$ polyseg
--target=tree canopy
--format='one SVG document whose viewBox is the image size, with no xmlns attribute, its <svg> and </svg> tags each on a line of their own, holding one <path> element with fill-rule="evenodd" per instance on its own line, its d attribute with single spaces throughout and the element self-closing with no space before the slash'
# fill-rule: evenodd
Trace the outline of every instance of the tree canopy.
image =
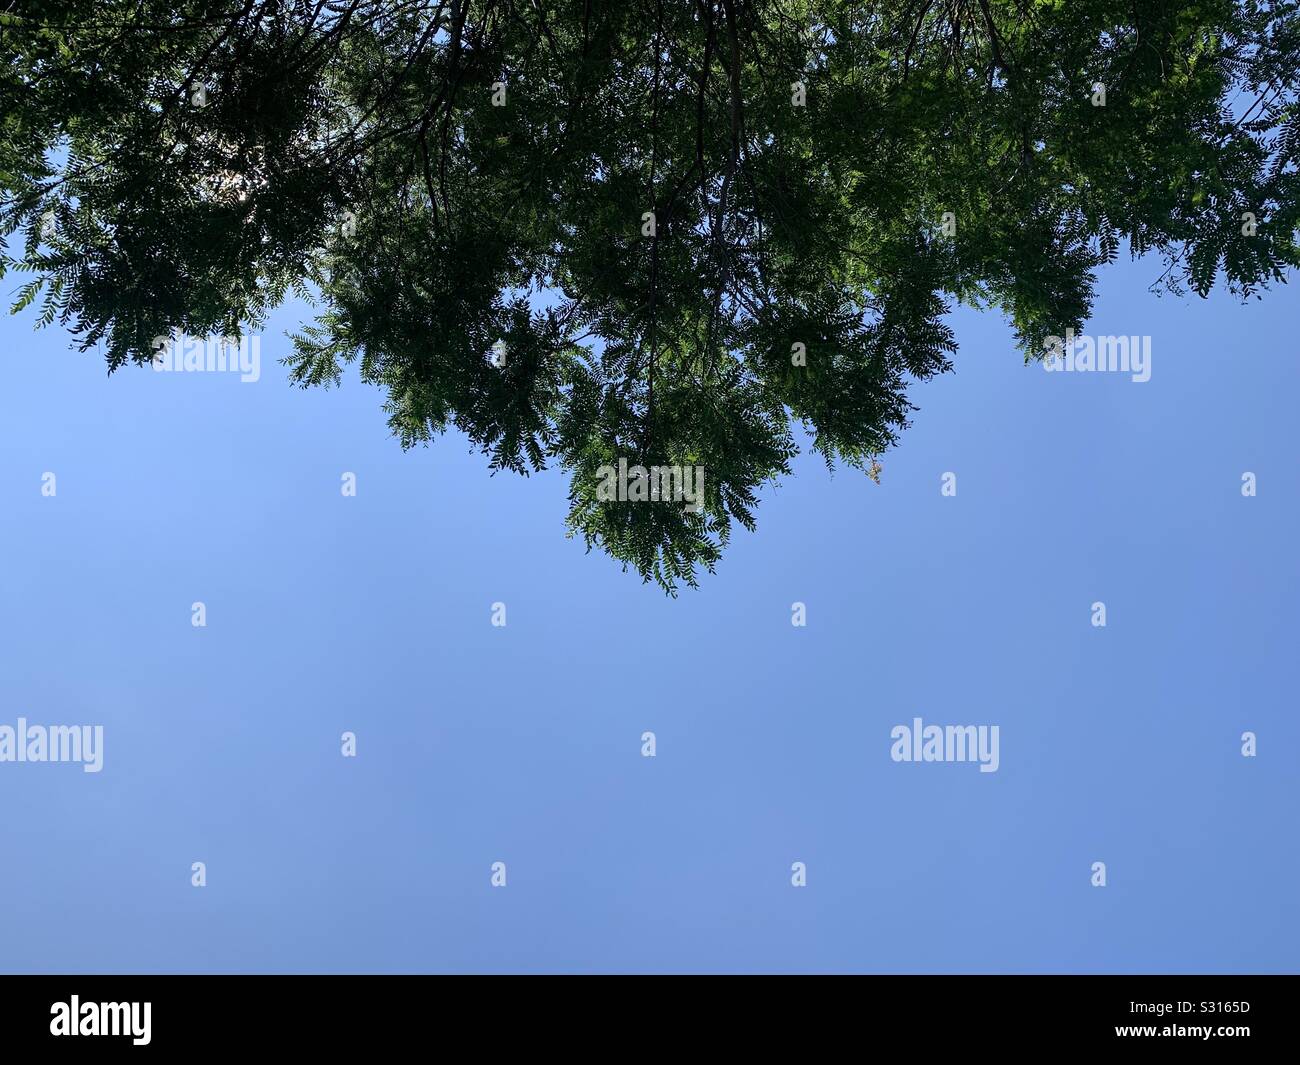
<svg viewBox="0 0 1300 1065">
<path fill-rule="evenodd" d="M 944 318 L 957 302 L 1001 310 L 1029 359 L 1041 357 L 1046 339 L 1088 319 L 1098 269 L 1127 249 L 1160 256 L 1159 286 L 1205 295 L 1218 281 L 1244 299 L 1297 266 L 1300 30 L 1297 3 L 1178 0 L 636 0 L 547 3 L 542 0 L 248 0 L 188 3 L 165 0 L 14 0 L 0 15 L 0 230 L 8 240 L 0 272 L 24 272 L 14 309 L 36 304 L 40 324 L 63 323 L 82 350 L 104 350 L 109 370 L 150 362 L 159 334 L 230 335 L 256 329 L 291 292 L 312 300 L 320 313 L 293 336 L 289 375 L 302 386 L 336 384 L 348 363 L 386 391 L 389 424 L 405 447 L 458 427 L 496 468 L 524 473 L 558 464 L 571 476 L 569 530 L 672 591 L 717 562 L 735 521 L 751 529 L 760 487 L 789 472 L 799 426 L 825 460 L 875 472 L 909 419 L 908 385 L 950 369 L 955 339 Z M 601 471 L 619 464 L 704 469 L 702 506 L 604 499 Z"/>
</svg>

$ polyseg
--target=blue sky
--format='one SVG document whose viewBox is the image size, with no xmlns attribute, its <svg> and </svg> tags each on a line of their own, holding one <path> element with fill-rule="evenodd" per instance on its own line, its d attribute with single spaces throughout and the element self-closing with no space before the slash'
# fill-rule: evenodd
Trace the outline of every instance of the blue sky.
<svg viewBox="0 0 1300 1065">
<path fill-rule="evenodd" d="M 739 530 L 717 573 L 674 601 L 565 535 L 563 476 L 494 476 L 456 435 L 405 454 L 387 432 L 379 393 L 349 377 L 340 390 L 299 392 L 276 363 L 305 308 L 286 306 L 262 336 L 262 378 L 125 370 L 108 379 L 97 356 L 73 352 L 58 327 L 33 333 L 31 313 L 0 321 L 5 388 L 0 391 L 0 724 L 103 724 L 104 770 L 92 775 L 71 764 L 0 764 L 1 970 L 8 972 L 1296 972 L 1300 948 L 1295 685 L 1300 498 L 1296 292 L 1284 287 L 1253 303 L 1151 295 L 1153 261 L 1106 268 L 1089 332 L 1152 336 L 1152 380 L 1025 368 L 997 315 L 958 311 L 956 372 L 914 388 L 915 423 L 885 460 L 881 485 L 805 456 L 785 483 L 764 493 L 755 535 Z M 1000 768 L 891 762 L 890 729 L 919 715 L 926 723 L 999 725 Z M 507 887 L 489 885 L 494 861 L 507 863 Z M 191 887 L 192 862 L 206 862 L 207 887 Z M 1258 757 L 1241 756 L 1245 730 L 1258 734 Z M 339 754 L 345 730 L 357 734 L 357 758 Z M 641 757 L 643 731 L 656 732 L 657 757 Z M 356 498 L 340 495 L 342 472 L 357 474 Z M 1106 602 L 1107 627 L 1091 626 L 1092 602 Z M 207 627 L 191 626 L 192 602 L 206 603 Z M 807 863 L 807 887 L 791 886 L 794 861 Z M 1090 885 L 1093 862 L 1106 862 L 1107 886 Z M 1241 496 L 1244 471 L 1258 476 L 1257 497 Z M 790 625 L 794 601 L 806 603 L 807 627 Z M 57 474 L 57 497 L 41 496 L 44 472 Z M 957 473 L 957 496 L 939 494 L 946 471 Z M 507 626 L 489 624 L 496 601 L 507 604 Z"/>
</svg>

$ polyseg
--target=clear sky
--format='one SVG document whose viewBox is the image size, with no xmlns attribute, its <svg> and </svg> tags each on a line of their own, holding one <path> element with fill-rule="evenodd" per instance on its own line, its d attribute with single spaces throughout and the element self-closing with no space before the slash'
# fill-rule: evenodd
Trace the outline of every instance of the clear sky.
<svg viewBox="0 0 1300 1065">
<path fill-rule="evenodd" d="M 32 332 L 33 313 L 0 321 L 0 724 L 102 724 L 104 767 L 0 762 L 0 971 L 141 972 L 523 971 L 1220 972 L 1300 970 L 1296 657 L 1300 498 L 1296 290 L 1284 287 L 1253 303 L 1151 295 L 1156 262 L 1106 268 L 1090 333 L 1151 335 L 1152 379 L 1026 369 L 997 315 L 958 311 L 956 372 L 914 388 L 915 423 L 883 463 L 882 485 L 809 456 L 762 501 L 755 535 L 739 530 L 717 573 L 674 601 L 566 536 L 563 476 L 494 476 L 456 435 L 406 454 L 388 434 L 379 393 L 349 376 L 339 391 L 296 391 L 277 362 L 305 309 L 286 306 L 262 336 L 262 378 L 125 370 L 107 379 L 99 357 L 73 352 L 59 327 Z M 1000 765 L 892 762 L 890 730 L 917 717 L 934 724 L 999 726 Z M 1242 757 L 1242 732 L 1257 733 L 1258 756 Z M 357 734 L 357 757 L 341 756 L 342 732 Z M 791 603 L 806 603 L 807 627 L 791 625 Z M 792 886 L 792 862 L 806 862 L 807 887 Z M 641 756 L 643 731 L 656 733 L 657 756 Z M 341 495 L 342 473 L 357 474 L 356 498 Z M 506 862 L 507 886 L 490 886 L 495 861 Z M 943 473 L 957 474 L 957 496 L 940 495 Z M 506 603 L 506 627 L 491 626 L 492 603 Z M 193 602 L 206 604 L 207 627 L 191 625 Z M 195 861 L 206 862 L 207 886 L 191 886 Z M 1241 495 L 1244 472 L 1257 474 L 1258 495 Z M 1106 603 L 1106 627 L 1091 625 L 1095 601 Z M 42 496 L 43 473 L 56 474 L 57 496 Z"/>
</svg>

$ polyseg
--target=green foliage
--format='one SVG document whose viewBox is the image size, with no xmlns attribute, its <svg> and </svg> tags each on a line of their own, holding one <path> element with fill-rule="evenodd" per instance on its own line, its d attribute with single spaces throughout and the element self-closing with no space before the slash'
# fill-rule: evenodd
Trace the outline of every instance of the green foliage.
<svg viewBox="0 0 1300 1065">
<path fill-rule="evenodd" d="M 1206 294 L 1218 280 L 1244 298 L 1297 266 L 1300 25 L 1296 2 L 912 0 L 871 4 L 807 0 L 665 0 L 549 5 L 511 0 L 242 0 L 201 4 L 138 0 L 14 2 L 1 17 L 0 230 L 8 240 L 0 266 L 36 275 L 16 292 L 14 311 L 41 299 L 39 322 L 61 321 L 84 349 L 103 345 L 110 370 L 151 359 L 153 338 L 177 328 L 196 336 L 258 327 L 290 291 L 313 296 L 322 313 L 293 336 L 290 377 L 303 386 L 337 384 L 347 363 L 387 390 L 390 426 L 407 448 L 456 426 L 499 468 L 525 473 L 558 463 L 571 474 L 569 530 L 672 591 L 716 564 L 734 521 L 752 529 L 760 487 L 788 472 L 798 423 L 825 460 L 870 470 L 908 424 L 907 385 L 950 369 L 955 342 L 943 319 L 956 301 L 1001 309 L 1029 357 L 1090 314 L 1096 268 L 1117 258 L 1121 244 L 1164 257 L 1160 286 Z M 646 466 L 703 466 L 704 507 L 599 499 L 600 469 L 623 459 Z"/>
</svg>

